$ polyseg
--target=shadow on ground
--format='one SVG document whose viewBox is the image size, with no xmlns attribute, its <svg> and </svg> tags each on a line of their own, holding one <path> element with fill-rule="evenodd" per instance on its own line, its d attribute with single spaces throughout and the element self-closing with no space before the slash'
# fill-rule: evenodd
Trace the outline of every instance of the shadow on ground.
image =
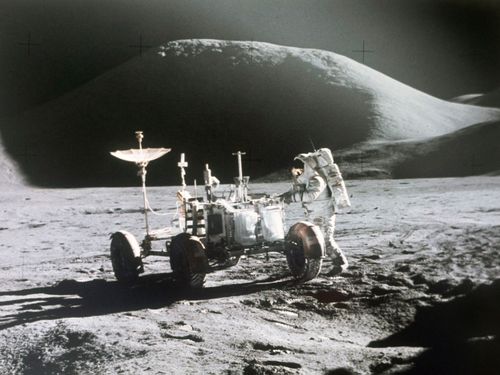
<svg viewBox="0 0 500 375">
<path fill-rule="evenodd" d="M 428 347 L 420 355 L 413 359 L 413 366 L 400 374 L 498 374 L 500 367 L 500 278 L 489 285 L 481 285 L 468 294 L 446 302 L 442 302 L 433 306 L 421 308 L 416 314 L 414 322 L 401 331 L 381 340 L 370 342 L 369 347 L 384 347 L 407 346 Z"/>
<path fill-rule="evenodd" d="M 134 286 L 126 286 L 115 281 L 109 281 L 98 279 L 82 282 L 74 280 L 63 280 L 54 286 L 26 289 L 15 291 L 0 292 L 0 296 L 25 296 L 25 298 L 19 298 L 0 302 L 0 306 L 3 310 L 7 306 L 17 307 L 17 312 L 0 317 L 0 330 L 27 323 L 43 320 L 53 320 L 71 317 L 84 317 L 139 310 L 147 308 L 158 308 L 167 307 L 180 300 L 204 300 L 252 294 L 266 290 L 290 286 L 296 284 L 294 280 L 275 277 L 244 283 L 211 287 L 195 290 L 183 289 L 178 286 L 170 273 L 142 276 Z"/>
</svg>

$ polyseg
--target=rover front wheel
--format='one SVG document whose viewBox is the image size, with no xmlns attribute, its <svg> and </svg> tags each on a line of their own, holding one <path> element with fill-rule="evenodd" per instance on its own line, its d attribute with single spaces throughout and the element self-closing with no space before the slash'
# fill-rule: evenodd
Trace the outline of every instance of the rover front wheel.
<svg viewBox="0 0 500 375">
<path fill-rule="evenodd" d="M 117 280 L 126 283 L 132 283 L 136 281 L 140 273 L 143 272 L 143 265 L 140 253 L 140 248 L 138 243 L 134 236 L 128 232 L 124 231 L 120 231 L 112 234 L 111 239 L 110 252 L 110 256 L 114 273 Z"/>
<path fill-rule="evenodd" d="M 181 233 L 173 238 L 170 245 L 170 264 L 176 281 L 183 286 L 194 288 L 202 288 L 208 268 L 208 260 L 206 255 L 204 246 L 198 238 L 187 233 Z"/>
</svg>

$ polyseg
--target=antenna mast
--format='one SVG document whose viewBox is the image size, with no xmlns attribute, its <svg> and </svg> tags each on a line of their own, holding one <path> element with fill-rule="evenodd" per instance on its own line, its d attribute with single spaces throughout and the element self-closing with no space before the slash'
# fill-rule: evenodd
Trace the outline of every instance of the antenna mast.
<svg viewBox="0 0 500 375">
<path fill-rule="evenodd" d="M 311 137 L 309 135 L 309 140 L 313 149 L 314 153 L 315 152 L 317 151 Z"/>
<path fill-rule="evenodd" d="M 141 177 L 144 205 L 144 210 L 146 230 L 146 233 L 149 237 L 149 226 L 147 212 L 148 209 L 152 210 L 148 202 L 146 191 L 146 168 L 149 162 L 159 158 L 171 151 L 171 148 L 142 148 L 142 143 L 144 136 L 142 131 L 136 131 L 135 135 L 139 145 L 139 149 L 119 150 L 110 153 L 111 155 L 117 158 L 125 161 L 132 162 L 139 168 L 138 174 L 137 175 Z"/>
<path fill-rule="evenodd" d="M 147 201 L 146 190 L 146 175 L 147 173 L 146 168 L 148 164 L 148 161 L 142 161 L 137 164 L 139 168 L 139 173 L 137 174 L 141 177 L 143 194 L 144 212 L 146 232 L 149 237 L 149 225 L 147 211 L 148 211 L 147 207 L 148 207 Z M 142 153 L 142 141 L 144 136 L 142 131 L 135 131 L 136 138 L 139 144 L 139 149 Z"/>
<path fill-rule="evenodd" d="M 177 164 L 180 169 L 182 184 L 182 191 L 184 191 L 186 187 L 185 176 L 186 175 L 185 168 L 189 167 L 188 166 L 188 164 L 185 160 L 185 154 L 183 153 L 181 153 L 180 160 Z"/>
<path fill-rule="evenodd" d="M 245 184 L 244 180 L 245 181 L 243 174 L 242 165 L 242 155 L 246 155 L 246 152 L 237 151 L 236 153 L 232 153 L 233 156 L 237 156 L 238 164 L 238 177 L 234 177 L 238 191 L 238 197 L 241 201 L 245 202 L 246 200 L 246 186 L 245 186 L 248 182 L 248 178 Z"/>
</svg>

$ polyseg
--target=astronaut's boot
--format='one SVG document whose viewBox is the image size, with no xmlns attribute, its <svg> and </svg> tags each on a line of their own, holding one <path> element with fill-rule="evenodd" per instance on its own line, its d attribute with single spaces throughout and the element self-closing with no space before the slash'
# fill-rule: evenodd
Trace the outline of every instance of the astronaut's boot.
<svg viewBox="0 0 500 375">
<path fill-rule="evenodd" d="M 347 259 L 338 245 L 334 242 L 331 247 L 329 246 L 327 251 L 327 255 L 328 255 L 332 258 L 332 262 L 333 266 L 331 270 L 327 272 L 327 276 L 333 276 L 338 275 L 347 270 L 348 266 L 348 262 Z"/>
</svg>

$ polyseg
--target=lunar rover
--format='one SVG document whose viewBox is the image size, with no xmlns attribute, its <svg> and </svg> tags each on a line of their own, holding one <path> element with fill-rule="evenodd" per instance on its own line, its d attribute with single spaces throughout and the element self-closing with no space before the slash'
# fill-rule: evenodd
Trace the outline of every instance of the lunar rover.
<svg viewBox="0 0 500 375">
<path fill-rule="evenodd" d="M 138 149 L 121 150 L 110 153 L 116 158 L 135 163 L 139 169 L 138 173 L 142 181 L 145 225 L 146 233 L 141 243 L 128 231 L 122 230 L 111 234 L 110 256 L 114 273 L 119 282 L 133 283 L 144 270 L 142 259 L 149 256 L 168 256 L 175 280 L 182 285 L 197 288 L 202 287 L 208 273 L 236 265 L 241 256 L 278 252 L 285 255 L 291 274 L 300 281 L 309 281 L 319 274 L 325 253 L 325 241 L 320 228 L 308 222 L 300 221 L 291 226 L 285 235 L 285 229 L 283 205 L 279 197 L 266 195 L 252 198 L 248 193 L 249 177 L 243 176 L 242 165 L 242 152 L 236 152 L 239 176 L 234 178 L 234 182 L 227 197 L 216 198 L 214 189 L 219 181 L 212 175 L 207 163 L 204 173 L 206 197 L 198 197 L 195 190 L 193 194 L 188 191 L 185 181 L 185 169 L 188 165 L 182 153 L 179 164 L 182 185 L 177 194 L 177 215 L 176 225 L 152 231 L 149 226 L 148 212 L 156 213 L 150 206 L 146 189 L 146 168 L 149 162 L 159 158 L 172 150 L 164 148 L 142 148 L 143 133 L 137 130 L 136 135 L 139 145 Z M 165 245 L 159 250 L 152 250 L 154 242 L 161 242 Z"/>
</svg>

